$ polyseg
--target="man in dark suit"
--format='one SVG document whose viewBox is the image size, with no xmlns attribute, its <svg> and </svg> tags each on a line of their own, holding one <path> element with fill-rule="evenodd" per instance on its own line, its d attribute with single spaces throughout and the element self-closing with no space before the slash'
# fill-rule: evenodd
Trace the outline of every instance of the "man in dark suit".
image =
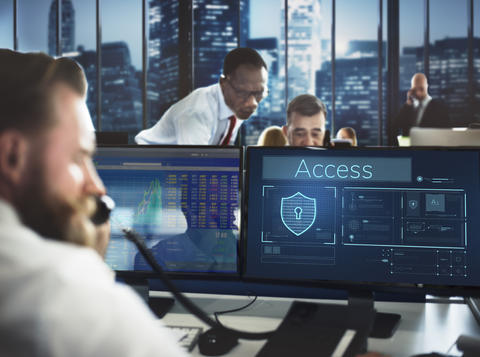
<svg viewBox="0 0 480 357">
<path fill-rule="evenodd" d="M 417 73 L 412 77 L 411 86 L 407 93 L 407 99 L 400 111 L 395 120 L 395 127 L 396 133 L 400 133 L 404 136 L 409 136 L 410 129 L 415 126 L 424 127 L 434 127 L 439 128 L 446 127 L 450 127 L 450 122 L 448 114 L 448 109 L 444 103 L 437 99 L 433 99 L 428 93 L 428 84 L 426 76 L 422 73 Z"/>
</svg>

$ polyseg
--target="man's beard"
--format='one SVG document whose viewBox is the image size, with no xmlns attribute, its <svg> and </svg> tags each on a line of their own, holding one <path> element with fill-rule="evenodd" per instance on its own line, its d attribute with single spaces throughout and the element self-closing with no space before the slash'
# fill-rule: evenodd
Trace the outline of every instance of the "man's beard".
<svg viewBox="0 0 480 357">
<path fill-rule="evenodd" d="M 48 185 L 42 165 L 38 164 L 33 165 L 31 171 L 27 177 L 24 187 L 17 200 L 17 206 L 19 214 L 24 224 L 45 238 L 74 243 L 76 245 L 95 247 L 96 235 L 95 228 L 89 218 L 92 214 L 96 206 L 93 198 L 89 197 L 73 200 L 69 200 L 61 197 L 52 190 L 52 185 Z"/>
</svg>

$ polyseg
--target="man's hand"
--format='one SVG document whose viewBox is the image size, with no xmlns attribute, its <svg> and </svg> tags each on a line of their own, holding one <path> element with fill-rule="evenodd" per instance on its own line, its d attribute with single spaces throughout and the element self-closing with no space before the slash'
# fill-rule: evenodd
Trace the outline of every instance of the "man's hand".
<svg viewBox="0 0 480 357">
<path fill-rule="evenodd" d="M 413 100 L 415 96 L 415 91 L 412 87 L 411 89 L 409 89 L 407 93 L 407 97 L 406 104 L 410 106 L 414 105 L 413 104 Z"/>
</svg>

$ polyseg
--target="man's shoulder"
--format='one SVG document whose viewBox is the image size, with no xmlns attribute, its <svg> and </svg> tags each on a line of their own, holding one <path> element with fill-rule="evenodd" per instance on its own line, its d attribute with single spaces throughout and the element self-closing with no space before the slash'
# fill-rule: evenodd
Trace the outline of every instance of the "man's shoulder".
<svg viewBox="0 0 480 357">
<path fill-rule="evenodd" d="M 446 103 L 442 100 L 437 98 L 432 98 L 430 101 L 428 106 L 437 108 L 441 108 L 443 109 L 447 108 L 447 107 Z"/>
<path fill-rule="evenodd" d="M 209 117 L 214 116 L 218 111 L 218 100 L 219 102 L 218 93 L 218 84 L 214 84 L 206 87 L 197 88 L 187 96 L 174 105 L 176 114 L 182 114 L 185 116 L 199 116 L 197 117 L 205 116 Z"/>
</svg>

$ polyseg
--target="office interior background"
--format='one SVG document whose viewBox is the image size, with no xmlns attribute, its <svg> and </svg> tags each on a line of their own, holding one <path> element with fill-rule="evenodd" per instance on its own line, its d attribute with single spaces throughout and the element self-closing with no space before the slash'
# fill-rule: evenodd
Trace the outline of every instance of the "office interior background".
<svg viewBox="0 0 480 357">
<path fill-rule="evenodd" d="M 287 103 L 297 95 L 305 93 L 315 94 L 327 104 L 327 127 L 334 134 L 339 127 L 352 126 L 357 132 L 360 145 L 391 145 L 396 134 L 390 130 L 392 121 L 405 99 L 412 74 L 420 71 L 428 75 L 431 97 L 442 99 L 449 107 L 450 116 L 454 126 L 464 126 L 480 121 L 480 0 L 152 0 L 0 0 L 0 47 L 24 51 L 42 51 L 51 55 L 72 57 L 83 65 L 89 82 L 88 105 L 97 131 L 127 131 L 131 138 L 142 129 L 152 126 L 169 106 L 196 88 L 218 82 L 225 53 L 238 46 L 249 46 L 259 51 L 269 66 L 269 96 L 262 101 L 256 114 L 242 126 L 240 143 L 246 145 L 255 144 L 261 131 L 271 125 L 284 125 Z"/>
</svg>

